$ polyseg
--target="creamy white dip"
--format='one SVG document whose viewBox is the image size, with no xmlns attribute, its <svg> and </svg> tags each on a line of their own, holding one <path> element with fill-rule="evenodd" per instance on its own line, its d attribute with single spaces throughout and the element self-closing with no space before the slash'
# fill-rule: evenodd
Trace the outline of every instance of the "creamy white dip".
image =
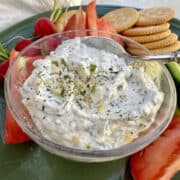
<svg viewBox="0 0 180 180">
<path fill-rule="evenodd" d="M 64 41 L 53 53 L 43 59 L 40 59 L 34 62 L 35 68 L 31 74 L 24 83 L 21 89 L 22 101 L 29 112 L 33 121 L 44 137 L 56 143 L 75 148 L 95 150 L 100 150 L 116 148 L 130 142 L 139 136 L 139 133 L 150 127 L 153 122 L 157 112 L 161 105 L 164 97 L 163 93 L 159 91 L 155 84 L 144 72 L 143 68 L 134 69 L 126 65 L 124 58 L 118 56 L 105 51 L 89 47 L 82 43 L 80 38 Z"/>
</svg>

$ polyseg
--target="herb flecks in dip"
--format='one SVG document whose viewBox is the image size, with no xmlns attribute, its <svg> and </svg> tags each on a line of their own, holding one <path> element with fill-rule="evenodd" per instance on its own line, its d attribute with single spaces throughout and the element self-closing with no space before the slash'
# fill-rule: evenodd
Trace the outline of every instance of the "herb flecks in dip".
<svg viewBox="0 0 180 180">
<path fill-rule="evenodd" d="M 123 58 L 105 51 L 89 47 L 82 43 L 80 37 L 72 40 L 68 40 L 64 42 L 57 49 L 44 59 L 40 59 L 34 62 L 35 69 L 22 86 L 21 91 L 23 102 L 30 114 L 34 122 L 44 137 L 57 143 L 75 148 L 94 150 L 100 150 L 116 148 L 130 142 L 139 136 L 139 133 L 150 127 L 153 122 L 157 112 L 161 105 L 164 97 L 162 92 L 160 92 L 154 83 L 144 72 L 143 68 L 134 69 L 126 65 Z"/>
</svg>

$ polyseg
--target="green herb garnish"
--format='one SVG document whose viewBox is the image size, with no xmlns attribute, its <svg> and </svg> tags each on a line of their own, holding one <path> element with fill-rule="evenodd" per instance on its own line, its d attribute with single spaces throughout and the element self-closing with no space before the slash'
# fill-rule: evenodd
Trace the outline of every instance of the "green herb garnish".
<svg viewBox="0 0 180 180">
<path fill-rule="evenodd" d="M 79 101 L 77 99 L 76 102 L 82 111 L 83 107 Z"/>
<path fill-rule="evenodd" d="M 84 91 L 80 91 L 80 93 L 83 97 L 86 93 L 85 89 Z"/>
<path fill-rule="evenodd" d="M 61 58 L 61 64 L 65 66 L 67 66 L 67 64 L 64 59 L 65 58 Z"/>
<path fill-rule="evenodd" d="M 41 79 L 42 77 L 42 72 L 38 72 L 37 75 L 37 77 Z"/>
<path fill-rule="evenodd" d="M 90 72 L 93 73 L 94 73 L 97 67 L 95 64 L 91 64 L 90 67 Z"/>
<path fill-rule="evenodd" d="M 51 63 L 54 65 L 58 67 L 59 65 L 57 61 L 52 61 Z"/>
<path fill-rule="evenodd" d="M 117 91 L 118 89 L 119 91 L 122 90 L 123 86 L 124 85 L 118 85 L 117 87 Z"/>
<path fill-rule="evenodd" d="M 64 75 L 64 79 L 67 79 L 71 77 L 68 75 Z"/>
<path fill-rule="evenodd" d="M 89 149 L 87 150 L 91 149 L 91 146 L 90 145 L 86 145 L 86 149 Z"/>
<path fill-rule="evenodd" d="M 64 98 L 65 90 L 65 89 L 63 88 L 60 94 L 62 98 L 63 96 Z"/>
<path fill-rule="evenodd" d="M 96 85 L 93 85 L 90 89 L 90 91 L 91 93 L 95 93 L 96 87 Z"/>
</svg>

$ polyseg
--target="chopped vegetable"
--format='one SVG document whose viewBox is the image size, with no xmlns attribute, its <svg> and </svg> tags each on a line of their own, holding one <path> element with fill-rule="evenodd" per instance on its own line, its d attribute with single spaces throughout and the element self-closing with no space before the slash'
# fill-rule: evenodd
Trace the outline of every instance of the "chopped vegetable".
<svg viewBox="0 0 180 180">
<path fill-rule="evenodd" d="M 130 165 L 131 163 L 131 171 L 133 176 L 135 180 L 142 180 L 146 179 L 153 180 L 161 180 L 159 179 L 166 180 L 170 180 L 175 174 L 177 172 L 180 170 L 180 116 L 175 115 L 173 119 L 171 124 L 161 136 L 151 144 L 141 151 L 136 153 L 137 154 L 132 155 Z"/>
<path fill-rule="evenodd" d="M 100 101 L 97 107 L 98 111 L 99 112 L 103 111 L 104 107 L 104 103 L 101 101 Z"/>
<path fill-rule="evenodd" d="M 8 107 L 6 107 L 6 114 L 5 119 L 6 117 L 5 124 L 5 143 L 8 144 L 13 144 L 25 142 L 29 141 L 30 139 L 21 129 L 14 119 L 10 112 Z"/>
<path fill-rule="evenodd" d="M 0 44 L 0 84 L 3 82 L 5 75 L 9 66 L 9 60 L 8 60 L 10 55 L 7 49 L 6 50 L 2 44 Z"/>
<path fill-rule="evenodd" d="M 65 66 L 67 66 L 67 65 L 64 59 L 62 57 L 61 62 L 61 64 Z"/>
<path fill-rule="evenodd" d="M 97 67 L 95 64 L 91 64 L 90 67 L 90 71 L 91 73 L 95 72 L 95 71 Z"/>
<path fill-rule="evenodd" d="M 58 1 L 59 0 L 54 0 L 54 4 L 52 12 L 50 17 L 50 21 L 51 21 L 55 23 L 56 23 L 56 22 L 62 14 L 62 6 L 59 6 Z"/>
<path fill-rule="evenodd" d="M 77 104 L 80 108 L 82 111 L 83 107 L 82 104 L 77 100 L 76 102 Z"/>
<path fill-rule="evenodd" d="M 65 91 L 64 87 L 61 91 L 61 95 L 60 93 L 61 97 L 64 97 Z"/>
<path fill-rule="evenodd" d="M 22 50 L 33 42 L 32 41 L 31 39 L 23 39 L 19 41 L 16 43 L 15 49 L 18 51 L 21 51 Z"/>
<path fill-rule="evenodd" d="M 72 136 L 72 142 L 74 143 L 78 143 L 79 141 L 79 137 L 77 135 L 73 135 L 75 136 Z"/>
<path fill-rule="evenodd" d="M 7 49 L 5 48 L 4 47 L 0 42 L 0 63 L 1 63 L 8 59 L 10 54 L 9 53 Z"/>
<path fill-rule="evenodd" d="M 12 49 L 10 53 L 10 55 L 8 59 L 7 60 L 0 64 L 0 84 L 3 82 L 4 78 L 9 66 L 9 63 L 11 63 L 11 61 L 15 58 L 18 53 L 18 52 L 13 49 Z"/>
<path fill-rule="evenodd" d="M 96 85 L 93 85 L 90 89 L 90 91 L 91 93 L 95 93 L 96 87 Z"/>
<path fill-rule="evenodd" d="M 177 95 L 177 102 L 179 107 L 180 105 L 180 64 L 179 64 L 175 62 L 170 62 L 166 64 L 166 66 L 171 74 L 175 83 L 176 87 Z"/>
<path fill-rule="evenodd" d="M 0 84 L 3 82 L 4 78 L 9 66 L 9 60 L 8 60 L 4 61 L 4 62 L 0 64 Z"/>
<path fill-rule="evenodd" d="M 8 106 L 6 106 L 5 124 L 5 143 L 8 144 L 12 144 L 25 142 L 30 140 L 30 138 L 24 133 L 16 122 L 12 115 L 11 114 L 11 113 Z M 17 54 L 19 53 L 13 49 L 10 54 L 9 62 L 12 63 L 12 62 Z M 17 69 L 17 73 L 19 72 Z"/>
<path fill-rule="evenodd" d="M 34 26 L 34 30 L 37 36 L 41 37 L 44 36 L 56 33 L 57 31 L 56 32 L 56 27 L 52 21 L 50 21 L 50 19 L 46 17 L 42 17 L 40 18 L 36 21 Z"/>
<path fill-rule="evenodd" d="M 54 65 L 58 67 L 59 65 L 57 61 L 52 61 L 51 63 Z"/>
</svg>

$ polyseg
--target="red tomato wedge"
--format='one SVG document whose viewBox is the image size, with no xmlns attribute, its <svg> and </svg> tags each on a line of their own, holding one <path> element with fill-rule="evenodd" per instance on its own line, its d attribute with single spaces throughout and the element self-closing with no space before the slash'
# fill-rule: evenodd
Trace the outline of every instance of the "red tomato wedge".
<svg viewBox="0 0 180 180">
<path fill-rule="evenodd" d="M 171 124 L 161 136 L 151 144 L 141 151 L 137 152 L 136 154 L 132 155 L 130 163 L 131 169 L 132 174 L 135 180 L 170 180 L 180 169 L 180 116 L 175 115 L 173 119 Z"/>
<path fill-rule="evenodd" d="M 10 107 L 6 106 L 5 124 L 5 143 L 8 144 L 12 144 L 25 142 L 29 140 L 30 140 L 28 136 L 24 133 L 16 122 L 12 115 L 11 114 L 10 110 L 9 112 L 9 108 Z M 17 51 L 13 49 L 10 54 L 10 59 L 9 57 L 10 65 L 18 53 Z"/>
<path fill-rule="evenodd" d="M 8 144 L 13 144 L 25 142 L 30 140 L 28 136 L 24 133 L 14 119 L 11 114 L 8 107 L 6 106 L 5 128 L 5 143 Z"/>
</svg>

